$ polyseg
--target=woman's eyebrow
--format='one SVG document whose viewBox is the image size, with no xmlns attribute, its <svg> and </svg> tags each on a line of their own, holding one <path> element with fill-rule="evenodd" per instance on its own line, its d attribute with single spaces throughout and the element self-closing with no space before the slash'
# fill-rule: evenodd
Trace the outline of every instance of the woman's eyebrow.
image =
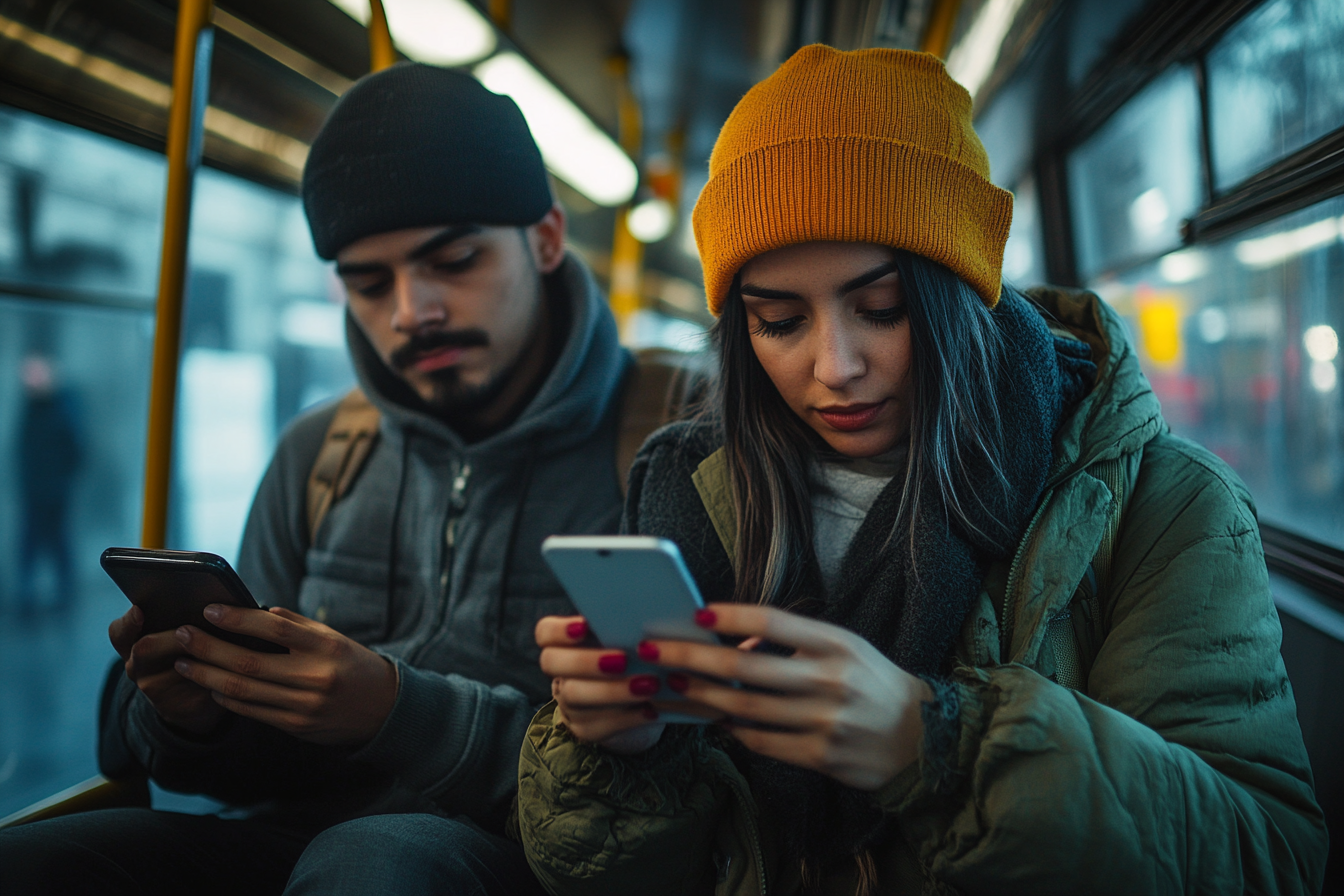
<svg viewBox="0 0 1344 896">
<path fill-rule="evenodd" d="M 889 261 L 879 265 L 865 273 L 848 281 L 840 287 L 840 291 L 842 295 L 870 284 L 896 270 L 896 261 Z"/>
<path fill-rule="evenodd" d="M 894 261 L 885 262 L 866 272 L 842 284 L 838 292 L 843 295 L 874 282 L 897 269 Z M 742 295 L 757 298 L 781 300 L 802 300 L 802 295 L 791 291 L 774 289 L 752 284 L 744 284 L 739 288 Z"/>
<path fill-rule="evenodd" d="M 801 300 L 802 296 L 798 293 L 747 284 L 740 286 L 741 295 L 749 295 L 756 298 L 784 300 Z"/>
</svg>

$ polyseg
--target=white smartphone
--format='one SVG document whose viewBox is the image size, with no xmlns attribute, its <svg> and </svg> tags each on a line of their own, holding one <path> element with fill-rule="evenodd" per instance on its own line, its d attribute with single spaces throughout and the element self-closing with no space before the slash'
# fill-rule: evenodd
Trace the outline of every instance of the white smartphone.
<svg viewBox="0 0 1344 896">
<path fill-rule="evenodd" d="M 643 536 L 550 536 L 541 543 L 543 556 L 602 646 L 626 650 L 628 658 L 627 674 L 651 674 L 665 681 L 666 669 L 640 661 L 635 651 L 640 641 L 647 639 L 674 639 L 718 645 L 717 636 L 695 624 L 694 613 L 705 605 L 675 543 L 663 538 Z M 702 717 L 663 713 L 661 721 L 703 724 Z M 674 700 L 683 699 L 664 685 L 655 699 Z"/>
</svg>

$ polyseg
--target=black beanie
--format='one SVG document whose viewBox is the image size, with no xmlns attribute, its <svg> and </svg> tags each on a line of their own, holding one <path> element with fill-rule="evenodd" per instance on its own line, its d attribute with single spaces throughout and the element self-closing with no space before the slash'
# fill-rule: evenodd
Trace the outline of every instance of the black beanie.
<svg viewBox="0 0 1344 896">
<path fill-rule="evenodd" d="M 331 261 L 342 248 L 366 236 L 403 229 L 465 223 L 524 226 L 538 222 L 552 206 L 552 199 L 542 159 L 522 114 L 512 99 L 491 92 L 467 74 L 423 64 L 403 63 L 362 78 L 338 100 L 313 143 L 302 176 L 302 199 L 318 255 Z"/>
</svg>

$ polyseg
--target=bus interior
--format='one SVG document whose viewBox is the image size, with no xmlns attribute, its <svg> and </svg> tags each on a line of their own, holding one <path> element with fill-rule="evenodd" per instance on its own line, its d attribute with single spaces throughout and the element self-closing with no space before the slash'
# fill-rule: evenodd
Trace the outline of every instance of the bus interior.
<svg viewBox="0 0 1344 896">
<path fill-rule="evenodd" d="M 462 69 L 518 101 L 534 131 L 569 219 L 569 242 L 607 289 L 626 345 L 699 350 L 710 326 L 690 218 L 719 128 L 741 95 L 800 46 L 895 47 L 935 52 L 970 93 L 995 182 L 1016 196 L 1003 278 L 1022 288 L 1045 282 L 1095 291 L 1125 319 L 1170 428 L 1217 453 L 1252 491 L 1283 633 L 1282 652 L 1333 842 L 1325 892 L 1344 892 L 1344 701 L 1328 696 L 1344 679 L 1344 398 L 1339 337 L 1344 328 L 1344 3 L 1323 0 L 383 0 L 391 39 L 400 57 Z M 161 248 L 165 241 L 177 18 L 195 0 L 0 0 L 0 487 L 0 817 L 11 823 L 99 782 L 94 748 L 98 697 L 113 657 L 105 631 L 126 600 L 97 566 L 101 549 L 141 539 Z M 297 192 L 307 148 L 335 100 L 372 66 L 369 0 L 217 0 L 196 51 L 203 131 L 184 234 L 185 270 L 163 543 L 235 557 L 248 506 L 280 432 L 301 410 L 344 394 L 354 382 L 345 347 L 343 292 L 330 266 L 315 255 Z M 55 536 L 35 524 L 20 494 L 36 493 L 66 521 Z M 153 805 L 208 813 L 211 801 L 152 789 Z"/>
</svg>

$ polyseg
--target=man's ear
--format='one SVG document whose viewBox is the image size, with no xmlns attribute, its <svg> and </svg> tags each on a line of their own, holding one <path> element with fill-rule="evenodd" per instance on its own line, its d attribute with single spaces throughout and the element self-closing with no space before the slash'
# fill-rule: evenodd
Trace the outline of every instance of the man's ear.
<svg viewBox="0 0 1344 896">
<path fill-rule="evenodd" d="M 564 256 L 564 241 L 566 225 L 565 213 L 557 202 L 548 211 L 539 221 L 527 228 L 529 248 L 533 255 L 538 270 L 543 274 L 550 274 L 562 263 Z"/>
</svg>

